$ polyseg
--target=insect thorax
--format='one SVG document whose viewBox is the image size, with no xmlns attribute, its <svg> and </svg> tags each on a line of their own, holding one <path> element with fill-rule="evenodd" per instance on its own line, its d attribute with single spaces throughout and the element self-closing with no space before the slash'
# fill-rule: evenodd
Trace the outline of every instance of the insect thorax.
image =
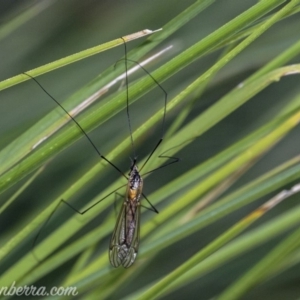
<svg viewBox="0 0 300 300">
<path fill-rule="evenodd" d="M 140 175 L 136 165 L 134 165 L 131 169 L 129 176 L 128 187 L 128 199 L 130 200 L 134 200 L 138 201 L 142 192 L 143 184 L 143 180 Z"/>
</svg>

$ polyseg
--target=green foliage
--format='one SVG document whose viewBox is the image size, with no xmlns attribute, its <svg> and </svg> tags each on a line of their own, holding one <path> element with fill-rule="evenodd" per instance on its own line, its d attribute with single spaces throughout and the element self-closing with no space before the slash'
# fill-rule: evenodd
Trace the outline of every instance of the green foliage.
<svg viewBox="0 0 300 300">
<path fill-rule="evenodd" d="M 298 288 L 297 284 L 288 292 L 284 291 L 285 274 L 297 278 L 300 272 L 293 267 L 299 264 L 299 238 L 300 208 L 296 189 L 278 198 L 271 198 L 284 189 L 289 189 L 299 181 L 300 173 L 298 150 L 300 111 L 299 86 L 297 76 L 300 72 L 298 31 L 299 25 L 298 14 L 300 1 L 267 0 L 253 3 L 235 1 L 236 5 L 204 0 L 179 5 L 170 10 L 172 1 L 154 1 L 150 12 L 145 12 L 140 4 L 124 3 L 118 7 L 106 7 L 108 15 L 113 14 L 112 25 L 103 33 L 101 45 L 83 51 L 88 29 L 95 40 L 100 31 L 93 31 L 92 12 L 98 10 L 98 3 L 88 5 L 90 22 L 82 31 L 74 25 L 72 38 L 67 29 L 56 42 L 70 45 L 71 53 L 64 53 L 54 46 L 55 34 L 42 38 L 37 26 L 46 29 L 45 16 L 56 22 L 56 34 L 70 22 L 82 17 L 80 4 L 60 24 L 58 12 L 67 8 L 55 1 L 42 8 L 40 3 L 25 8 L 9 19 L 0 31 L 2 57 L 9 57 L 11 40 L 21 42 L 24 35 L 30 47 L 21 49 L 20 59 L 3 61 L 4 80 L 0 83 L 3 105 L 1 129 L 0 178 L 2 231 L 0 256 L 1 286 L 10 286 L 14 281 L 19 285 L 76 286 L 83 299 L 180 299 L 201 294 L 201 299 L 241 299 L 269 299 L 264 294 L 270 289 L 277 288 L 278 299 L 289 299 Z M 107 50 L 105 41 L 147 28 L 149 23 L 138 17 L 147 13 L 155 25 L 163 30 L 126 44 L 130 60 L 142 62 L 144 58 L 165 51 L 149 65 L 144 66 L 168 93 L 167 117 L 164 140 L 145 167 L 145 194 L 161 213 L 155 214 L 143 209 L 140 250 L 135 264 L 129 269 L 112 269 L 108 260 L 108 241 L 116 219 L 112 206 L 114 191 L 127 182 L 112 166 L 100 158 L 77 126 L 35 83 L 22 73 L 31 69 L 30 74 L 73 115 L 95 143 L 101 154 L 123 170 L 127 170 L 132 149 L 126 115 L 126 90 L 123 85 L 124 75 L 123 44 L 121 39 L 112 40 L 108 45 L 120 47 Z M 142 166 L 162 134 L 163 96 L 151 77 L 140 70 L 129 76 L 130 113 L 138 164 Z M 125 5 L 139 28 L 121 26 L 120 12 Z M 60 203 L 62 198 L 82 210 L 107 197 L 81 217 Z M 167 162 L 158 155 L 181 157 L 181 162 L 147 174 Z M 172 12 L 174 19 L 168 20 L 167 12 Z M 59 51 L 59 57 L 53 56 L 53 49 Z M 32 244 L 39 231 L 38 239 L 32 249 Z M 218 20 L 221 11 L 226 18 Z M 104 50 L 100 55 L 86 58 Z"/>
</svg>

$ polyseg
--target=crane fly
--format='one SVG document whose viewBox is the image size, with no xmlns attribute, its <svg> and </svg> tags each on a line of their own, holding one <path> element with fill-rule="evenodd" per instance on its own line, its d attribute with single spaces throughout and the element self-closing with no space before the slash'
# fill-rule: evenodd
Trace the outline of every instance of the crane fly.
<svg viewBox="0 0 300 300">
<path fill-rule="evenodd" d="M 121 265 L 125 268 L 130 267 L 134 262 L 137 256 L 140 238 L 140 224 L 141 202 L 142 195 L 147 201 L 154 212 L 159 213 L 143 193 L 143 180 L 140 174 L 141 171 L 159 146 L 163 139 L 165 119 L 166 115 L 167 93 L 151 74 L 140 64 L 134 61 L 127 59 L 127 53 L 126 40 L 122 38 L 124 42 L 125 56 L 125 72 L 127 99 L 127 104 L 126 108 L 132 148 L 134 156 L 128 177 L 115 165 L 104 156 L 98 149 L 89 136 L 82 127 L 76 120 L 55 98 L 51 96 L 35 78 L 25 72 L 24 74 L 33 79 L 48 96 L 59 105 L 64 112 L 74 121 L 77 126 L 89 141 L 100 157 L 108 163 L 124 177 L 127 179 L 125 198 L 117 219 L 116 224 L 111 239 L 109 247 L 109 259 L 112 266 L 117 268 Z M 165 94 L 162 128 L 162 134 L 160 139 L 143 164 L 139 172 L 138 168 L 130 120 L 129 108 L 128 69 L 128 62 L 134 63 L 145 71 L 160 88 Z M 78 210 L 66 201 L 62 199 L 59 203 L 64 203 L 76 212 L 82 215 L 113 193 L 120 189 L 123 185 L 114 191 L 101 199 L 83 211 Z M 172 161 L 168 162 L 153 170 L 147 172 L 147 174 L 164 167 L 179 161 L 179 158 L 164 156 L 158 156 L 162 158 L 172 159 Z M 41 231 L 56 210 L 56 208 L 50 215 L 38 233 L 34 240 L 33 245 L 35 245 Z"/>
<path fill-rule="evenodd" d="M 132 265 L 137 255 L 139 244 L 140 220 L 140 199 L 142 195 L 143 181 L 140 175 L 135 161 L 133 161 L 130 171 L 125 196 L 125 200 L 120 211 L 110 242 L 109 255 L 110 262 L 113 267 L 117 267 L 121 265 L 126 268 Z"/>
</svg>

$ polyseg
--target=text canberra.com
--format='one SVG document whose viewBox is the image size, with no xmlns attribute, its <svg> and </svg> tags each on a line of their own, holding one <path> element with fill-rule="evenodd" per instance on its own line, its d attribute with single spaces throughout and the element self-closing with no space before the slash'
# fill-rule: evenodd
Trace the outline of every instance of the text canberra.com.
<svg viewBox="0 0 300 300">
<path fill-rule="evenodd" d="M 28 286 L 27 285 L 21 286 L 16 286 L 15 280 L 9 287 L 0 287 L 0 295 L 3 296 L 14 296 L 12 295 L 19 296 L 74 296 L 78 295 L 78 292 L 76 287 L 52 287 L 48 292 L 45 286 L 37 287 L 32 285 Z"/>
</svg>

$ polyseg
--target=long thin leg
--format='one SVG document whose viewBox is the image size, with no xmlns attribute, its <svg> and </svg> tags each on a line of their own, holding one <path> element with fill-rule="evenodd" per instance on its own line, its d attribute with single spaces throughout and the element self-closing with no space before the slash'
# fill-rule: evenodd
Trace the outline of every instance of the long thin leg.
<svg viewBox="0 0 300 300">
<path fill-rule="evenodd" d="M 153 172 L 157 170 L 161 169 L 170 165 L 176 163 L 180 161 L 180 158 L 175 157 L 165 156 L 160 155 L 160 156 L 157 157 L 160 158 L 167 158 L 172 160 L 174 160 L 161 166 L 151 170 L 141 175 L 145 175 Z"/>
<path fill-rule="evenodd" d="M 84 130 L 82 127 L 77 121 L 61 104 L 44 88 L 35 78 L 28 74 L 24 72 L 22 73 L 24 74 L 32 79 L 58 106 L 71 118 L 80 130 L 85 136 L 88 140 L 99 156 L 112 166 L 123 176 L 127 179 L 127 176 L 115 165 L 110 161 L 103 155 L 101 153 L 93 142 L 89 136 Z"/>
<path fill-rule="evenodd" d="M 152 75 L 139 63 L 135 61 L 128 59 L 127 58 L 127 54 L 126 44 L 124 40 L 125 50 L 125 59 L 124 59 L 119 60 L 116 64 L 120 61 L 125 60 L 126 75 L 127 73 L 127 62 L 129 61 L 138 65 L 145 73 L 149 75 L 152 79 L 162 91 L 164 94 L 164 110 L 162 124 L 162 128 L 161 137 L 160 139 L 148 157 L 145 162 L 140 169 L 140 171 L 142 170 L 154 153 L 160 144 L 162 142 L 165 130 L 164 128 L 165 124 L 166 115 L 167 97 L 167 92 Z M 134 145 L 132 137 L 132 132 L 129 114 L 129 105 L 128 98 L 129 100 L 128 93 L 128 76 L 126 76 L 127 96 L 127 113 L 131 138 L 131 143 Z M 135 149 L 134 151 L 134 158 L 135 156 Z"/>
<path fill-rule="evenodd" d="M 151 203 L 148 199 L 144 193 L 142 193 L 142 195 L 146 200 L 151 207 L 151 209 L 148 208 L 142 205 L 141 206 L 158 214 L 159 212 Z"/>
<path fill-rule="evenodd" d="M 39 260 L 35 254 L 34 251 L 35 246 L 38 239 L 41 233 L 46 226 L 53 215 L 58 208 L 62 203 L 66 205 L 78 214 L 83 215 L 98 204 L 114 193 L 116 192 L 123 187 L 127 186 L 125 185 L 127 184 L 123 185 L 111 192 L 92 205 L 86 209 L 82 211 L 79 210 L 66 201 L 62 199 L 59 201 L 57 205 L 48 217 L 46 221 L 43 224 L 39 231 L 35 237 L 33 241 L 32 247 L 33 251 L 32 251 L 35 258 L 39 261 Z"/>
</svg>

